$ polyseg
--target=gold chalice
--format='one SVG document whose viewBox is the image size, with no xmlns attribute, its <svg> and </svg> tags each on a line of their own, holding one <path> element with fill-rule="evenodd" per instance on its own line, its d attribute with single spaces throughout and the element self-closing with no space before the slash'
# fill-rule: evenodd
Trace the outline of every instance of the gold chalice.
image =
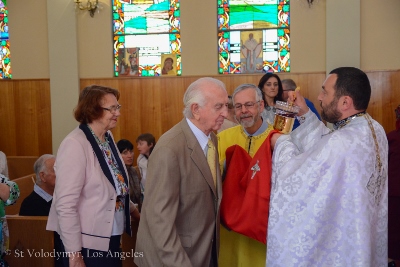
<svg viewBox="0 0 400 267">
<path fill-rule="evenodd" d="M 292 130 L 295 119 L 296 116 L 299 111 L 299 107 L 295 106 L 291 103 L 281 101 L 277 101 L 275 107 L 276 111 L 275 112 L 275 116 L 274 121 L 273 128 L 281 133 L 286 134 L 290 133 Z"/>
</svg>

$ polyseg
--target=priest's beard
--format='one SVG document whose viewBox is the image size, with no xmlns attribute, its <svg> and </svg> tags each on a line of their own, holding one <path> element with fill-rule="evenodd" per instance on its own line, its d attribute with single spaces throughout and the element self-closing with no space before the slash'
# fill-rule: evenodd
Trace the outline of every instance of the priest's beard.
<svg viewBox="0 0 400 267">
<path fill-rule="evenodd" d="M 338 121 L 339 121 L 342 116 L 342 114 L 337 108 L 338 98 L 335 97 L 334 100 L 332 100 L 330 104 L 329 104 L 325 107 L 322 106 L 322 103 L 320 103 L 320 105 L 322 109 L 321 115 L 322 119 L 330 123 L 334 123 Z"/>
<path fill-rule="evenodd" d="M 245 128 L 249 128 L 253 126 L 260 118 L 259 113 L 258 113 L 255 115 L 251 114 L 246 114 L 239 117 L 239 120 L 238 120 L 241 126 Z M 244 121 L 241 119 L 246 118 L 250 118 L 251 116 L 251 120 L 248 120 Z"/>
</svg>

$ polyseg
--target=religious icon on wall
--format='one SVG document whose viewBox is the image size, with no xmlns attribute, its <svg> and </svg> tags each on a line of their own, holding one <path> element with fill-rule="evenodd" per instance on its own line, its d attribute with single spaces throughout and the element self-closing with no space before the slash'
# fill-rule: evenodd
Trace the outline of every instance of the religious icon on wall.
<svg viewBox="0 0 400 267">
<path fill-rule="evenodd" d="M 253 73 L 262 72 L 263 68 L 262 49 L 263 51 L 263 35 L 262 31 L 242 31 L 240 35 L 241 43 L 241 73 Z"/>
<path fill-rule="evenodd" d="M 162 54 L 161 57 L 161 75 L 176 75 L 177 58 L 175 54 Z"/>
<path fill-rule="evenodd" d="M 123 48 L 119 49 L 119 75 L 124 76 L 138 76 L 139 74 L 139 48 L 135 47 L 133 48 Z"/>
</svg>

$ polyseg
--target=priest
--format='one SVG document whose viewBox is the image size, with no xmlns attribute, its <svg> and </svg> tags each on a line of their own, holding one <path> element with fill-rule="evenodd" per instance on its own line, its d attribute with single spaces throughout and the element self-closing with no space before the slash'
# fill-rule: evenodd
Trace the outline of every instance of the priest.
<svg viewBox="0 0 400 267">
<path fill-rule="evenodd" d="M 318 98 L 322 109 L 321 116 L 325 121 L 333 123 L 333 130 L 328 129 L 308 108 L 304 99 L 299 93 L 290 92 L 289 100 L 301 108 L 298 119 L 301 125 L 289 135 L 274 135 L 270 143 L 274 146 L 272 172 L 272 182 L 269 221 L 267 239 L 267 266 L 281 267 L 310 266 L 387 266 L 388 176 L 388 145 L 384 128 L 366 112 L 370 99 L 371 88 L 367 75 L 361 70 L 351 67 L 341 67 L 330 72 L 323 84 Z"/>
</svg>

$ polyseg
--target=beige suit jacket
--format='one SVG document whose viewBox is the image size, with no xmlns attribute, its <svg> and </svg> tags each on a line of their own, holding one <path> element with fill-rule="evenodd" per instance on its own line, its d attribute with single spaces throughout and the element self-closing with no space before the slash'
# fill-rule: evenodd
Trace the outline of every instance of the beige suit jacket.
<svg viewBox="0 0 400 267">
<path fill-rule="evenodd" d="M 219 247 L 219 209 L 222 193 L 222 187 L 218 161 L 218 152 L 216 156 L 217 176 L 217 190 L 215 187 L 210 169 L 203 151 L 185 118 L 160 138 L 149 159 L 145 194 L 137 238 L 136 251 L 139 256 L 135 258 L 135 262 L 139 267 L 170 266 L 184 267 L 188 266 L 199 267 L 212 266 L 216 267 Z M 217 148 L 217 137 L 212 133 L 212 140 Z"/>
</svg>

